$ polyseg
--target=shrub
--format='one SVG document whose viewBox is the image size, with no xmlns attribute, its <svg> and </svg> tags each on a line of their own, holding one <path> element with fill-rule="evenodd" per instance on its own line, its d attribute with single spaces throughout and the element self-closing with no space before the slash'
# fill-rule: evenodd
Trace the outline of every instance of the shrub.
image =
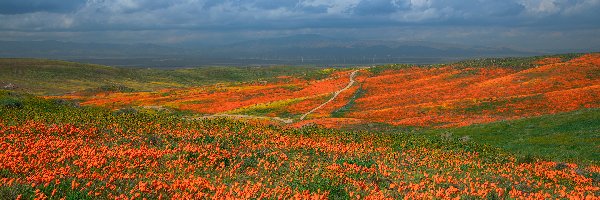
<svg viewBox="0 0 600 200">
<path fill-rule="evenodd" d="M 349 195 L 343 187 L 339 186 L 338 186 L 336 187 L 335 187 L 329 192 L 328 199 L 335 200 L 341 200 L 350 199 L 350 197 Z"/>
<path fill-rule="evenodd" d="M 469 142 L 471 140 L 470 136 L 464 136 L 460 138 L 459 137 L 459 141 L 465 143 L 465 142 Z"/>
<path fill-rule="evenodd" d="M 556 170 L 562 170 L 568 167 L 566 163 L 564 163 L 560 162 L 562 163 L 557 163 L 555 167 Z"/>
<path fill-rule="evenodd" d="M 0 99 L 0 106 L 5 107 L 3 108 L 7 108 L 18 109 L 23 108 L 23 106 L 24 106 L 22 101 L 18 99 L 12 98 L 3 98 L 5 99 Z"/>
<path fill-rule="evenodd" d="M 527 154 L 527 155 L 520 157 L 517 159 L 517 164 L 532 163 L 536 162 L 537 159 L 532 155 L 531 154 Z"/>
</svg>

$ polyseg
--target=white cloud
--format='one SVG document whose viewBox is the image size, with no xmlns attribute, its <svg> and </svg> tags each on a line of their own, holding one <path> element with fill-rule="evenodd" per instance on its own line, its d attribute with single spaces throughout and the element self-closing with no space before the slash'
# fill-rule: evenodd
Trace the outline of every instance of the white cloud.
<svg viewBox="0 0 600 200">
<path fill-rule="evenodd" d="M 432 4 L 433 3 L 429 0 L 410 0 L 410 4 L 413 9 L 425 9 L 429 8 Z"/>
<path fill-rule="evenodd" d="M 529 14 L 537 17 L 541 17 L 549 15 L 558 13 L 560 10 L 560 8 L 558 4 L 558 0 L 522 0 L 521 3 L 526 9 L 527 13 Z"/>
<path fill-rule="evenodd" d="M 349 10 L 353 8 L 360 3 L 360 0 L 305 0 L 300 2 L 301 5 L 306 6 L 318 7 L 323 6 L 327 7 L 327 13 L 330 14 L 336 15 L 340 15 L 348 13 Z"/>
<path fill-rule="evenodd" d="M 584 13 L 591 10 L 591 12 L 598 12 L 598 7 L 600 7 L 600 0 L 584 0 L 582 1 L 577 3 L 565 9 L 564 12 L 565 15 L 578 15 L 576 14 Z"/>
</svg>

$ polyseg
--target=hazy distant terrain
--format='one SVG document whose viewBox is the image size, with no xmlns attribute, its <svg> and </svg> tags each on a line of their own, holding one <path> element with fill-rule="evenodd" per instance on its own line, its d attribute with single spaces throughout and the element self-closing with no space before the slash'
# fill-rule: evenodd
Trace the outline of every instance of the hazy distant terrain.
<svg viewBox="0 0 600 200">
<path fill-rule="evenodd" d="M 210 45 L 197 43 L 172 45 L 138 44 L 86 43 L 51 41 L 0 41 L 0 57 L 19 57 L 61 59 L 89 63 L 119 66 L 176 67 L 211 65 L 227 66 L 254 65 L 355 65 L 393 63 L 427 64 L 454 61 L 467 58 L 483 57 L 527 56 L 540 54 L 540 52 L 526 51 L 504 48 L 479 47 L 426 42 L 403 42 L 380 40 L 363 40 L 339 39 L 315 35 L 296 35 L 294 36 L 255 40 L 217 45 Z"/>
</svg>

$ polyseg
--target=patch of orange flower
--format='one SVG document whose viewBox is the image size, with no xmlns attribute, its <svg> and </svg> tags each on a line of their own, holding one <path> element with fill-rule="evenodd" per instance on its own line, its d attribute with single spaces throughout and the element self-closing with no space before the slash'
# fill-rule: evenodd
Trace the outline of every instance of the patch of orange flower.
<svg viewBox="0 0 600 200">
<path fill-rule="evenodd" d="M 82 96 L 65 96 L 60 98 L 80 99 L 83 100 L 82 105 L 95 105 L 116 108 L 127 106 L 165 106 L 179 109 L 211 114 L 224 112 L 246 107 L 289 99 L 317 97 L 329 94 L 344 87 L 347 83 L 347 71 L 333 73 L 329 78 L 318 80 L 314 80 L 308 81 L 286 78 L 287 82 L 283 81 L 282 82 L 261 84 L 257 83 L 253 84 L 230 85 L 215 85 L 206 87 L 179 89 L 168 89 L 160 91 L 152 92 L 120 93 L 102 93 L 90 97 Z"/>
<path fill-rule="evenodd" d="M 349 89 L 343 92 L 333 101 L 311 114 L 308 118 L 331 118 L 331 114 L 344 107 L 347 111 L 341 117 L 347 119 L 352 118 L 362 122 L 381 122 L 395 125 L 416 126 L 435 126 L 440 127 L 461 126 L 571 111 L 584 108 L 600 108 L 600 53 L 586 55 L 564 62 L 559 58 L 546 58 L 536 61 L 538 67 L 522 70 L 493 66 L 477 68 L 452 66 L 432 67 L 417 66 L 394 70 L 388 70 L 378 74 L 369 73 L 368 70 L 361 70 L 355 84 Z M 298 116 L 311 110 L 329 99 L 333 93 L 347 85 L 350 69 L 333 73 L 330 77 L 320 80 L 307 81 L 290 77 L 280 77 L 280 81 L 274 83 L 229 85 L 216 85 L 204 87 L 133 93 L 102 93 L 91 97 L 81 96 L 65 96 L 61 98 L 83 99 L 83 105 L 97 105 L 115 108 L 130 106 L 161 106 L 210 114 L 219 113 L 293 99 L 298 99 L 265 116 L 277 116 L 281 114 Z M 359 87 L 364 94 L 359 97 L 354 97 Z M 349 105 L 351 98 L 353 103 Z"/>
<path fill-rule="evenodd" d="M 437 68 L 423 68 L 417 67 L 405 69 L 387 71 L 380 75 L 368 78 L 363 85 L 367 93 L 363 97 L 356 100 L 357 108 L 347 116 L 356 118 L 400 125 L 429 126 L 461 126 L 502 120 L 572 111 L 583 108 L 600 108 L 600 78 L 598 74 L 600 70 L 600 54 L 588 54 L 567 62 L 546 64 L 538 67 L 520 71 L 504 68 L 493 67 L 485 68 L 460 68 L 449 66 Z"/>
<path fill-rule="evenodd" d="M 91 125 L 79 126 L 68 124 L 48 124 L 32 121 L 17 125 L 0 122 L 0 160 L 0 169 L 6 175 L 0 178 L 0 187 L 14 187 L 24 185 L 36 188 L 35 196 L 39 199 L 64 197 L 65 192 L 43 192 L 39 189 L 62 184 L 67 186 L 69 190 L 82 193 L 94 198 L 125 199 L 193 199 L 204 198 L 223 199 L 232 198 L 323 199 L 331 195 L 333 189 L 302 189 L 304 185 L 309 185 L 316 181 L 334 180 L 350 198 L 402 199 L 454 199 L 464 197 L 485 198 L 493 194 L 500 198 L 537 199 L 561 198 L 574 199 L 597 199 L 600 189 L 597 182 L 581 174 L 582 170 L 596 172 L 600 171 L 597 166 L 583 167 L 572 163 L 557 169 L 557 163 L 544 161 L 518 165 L 514 160 L 502 163 L 486 162 L 477 152 L 455 151 L 424 147 L 393 149 L 385 139 L 381 141 L 373 136 L 354 141 L 341 136 L 307 136 L 300 134 L 289 134 L 264 127 L 245 126 L 243 131 L 229 130 L 237 124 L 217 128 L 210 126 L 191 128 L 184 125 L 167 126 L 162 124 L 134 122 L 135 126 L 118 124 L 101 127 Z M 224 142 L 232 142 L 234 137 L 240 144 L 233 146 L 223 146 Z M 171 143 L 164 138 L 170 138 L 178 143 Z M 148 133 L 152 134 L 155 139 L 148 139 Z"/>
</svg>

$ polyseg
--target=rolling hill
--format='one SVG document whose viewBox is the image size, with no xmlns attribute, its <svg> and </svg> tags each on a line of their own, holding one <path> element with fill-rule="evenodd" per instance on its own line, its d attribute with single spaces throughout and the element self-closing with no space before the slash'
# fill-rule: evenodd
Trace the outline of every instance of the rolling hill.
<svg viewBox="0 0 600 200">
<path fill-rule="evenodd" d="M 272 198 L 277 199 L 457 199 L 597 199 L 600 195 L 600 134 L 600 53 L 532 57 L 476 59 L 447 64 L 425 65 L 402 64 L 340 68 L 294 67 L 217 67 L 178 69 L 125 68 L 38 59 L 0 59 L 0 148 L 0 198 L 132 199 Z"/>
<path fill-rule="evenodd" d="M 309 126 L 301 128 L 288 128 L 257 121 L 239 121 L 222 118 L 198 120 L 189 120 L 167 113 L 151 113 L 124 111 L 115 112 L 97 107 L 80 107 L 67 101 L 43 99 L 14 92 L 0 91 L 0 158 L 0 196 L 9 199 L 57 198 L 80 199 L 146 198 L 150 199 L 173 198 L 316 198 L 325 199 L 382 198 L 400 199 L 405 198 L 474 198 L 478 199 L 517 198 L 598 198 L 599 165 L 556 162 L 508 153 L 503 150 L 459 138 L 448 137 L 440 138 L 405 132 L 350 132 Z"/>
<path fill-rule="evenodd" d="M 299 124 L 315 123 L 337 128 L 352 123 L 385 123 L 395 125 L 425 127 L 451 127 L 513 119 L 572 111 L 584 108 L 600 108 L 600 77 L 600 54 L 588 54 L 566 56 L 542 57 L 521 60 L 521 64 L 500 60 L 495 64 L 481 66 L 486 60 L 475 62 L 461 62 L 453 64 L 420 66 L 410 65 L 392 65 L 368 68 L 357 68 L 356 82 L 347 90 L 342 91 L 337 98 L 310 115 Z M 295 119 L 329 99 L 333 93 L 345 87 L 350 80 L 348 75 L 356 69 L 339 69 L 332 71 L 325 79 L 304 79 L 291 76 L 282 77 L 270 82 L 242 84 L 225 86 L 217 85 L 171 89 L 132 93 L 106 92 L 90 95 L 71 94 L 61 97 L 81 100 L 83 105 L 96 105 L 117 108 L 125 106 L 161 106 L 179 110 L 187 110 L 203 114 L 244 114 Z"/>
<path fill-rule="evenodd" d="M 261 67 L 210 67 L 167 69 L 143 68 L 126 68 L 52 60 L 40 59 L 0 59 L 0 86 L 12 85 L 16 90 L 42 95 L 55 95 L 89 90 L 90 92 L 111 91 L 150 91 L 167 88 L 181 88 L 222 83 L 236 83 L 275 80 L 279 76 L 287 75 L 302 76 L 309 78 L 319 78 L 328 74 L 322 74 L 320 67 L 285 67 L 281 66 Z"/>
</svg>

